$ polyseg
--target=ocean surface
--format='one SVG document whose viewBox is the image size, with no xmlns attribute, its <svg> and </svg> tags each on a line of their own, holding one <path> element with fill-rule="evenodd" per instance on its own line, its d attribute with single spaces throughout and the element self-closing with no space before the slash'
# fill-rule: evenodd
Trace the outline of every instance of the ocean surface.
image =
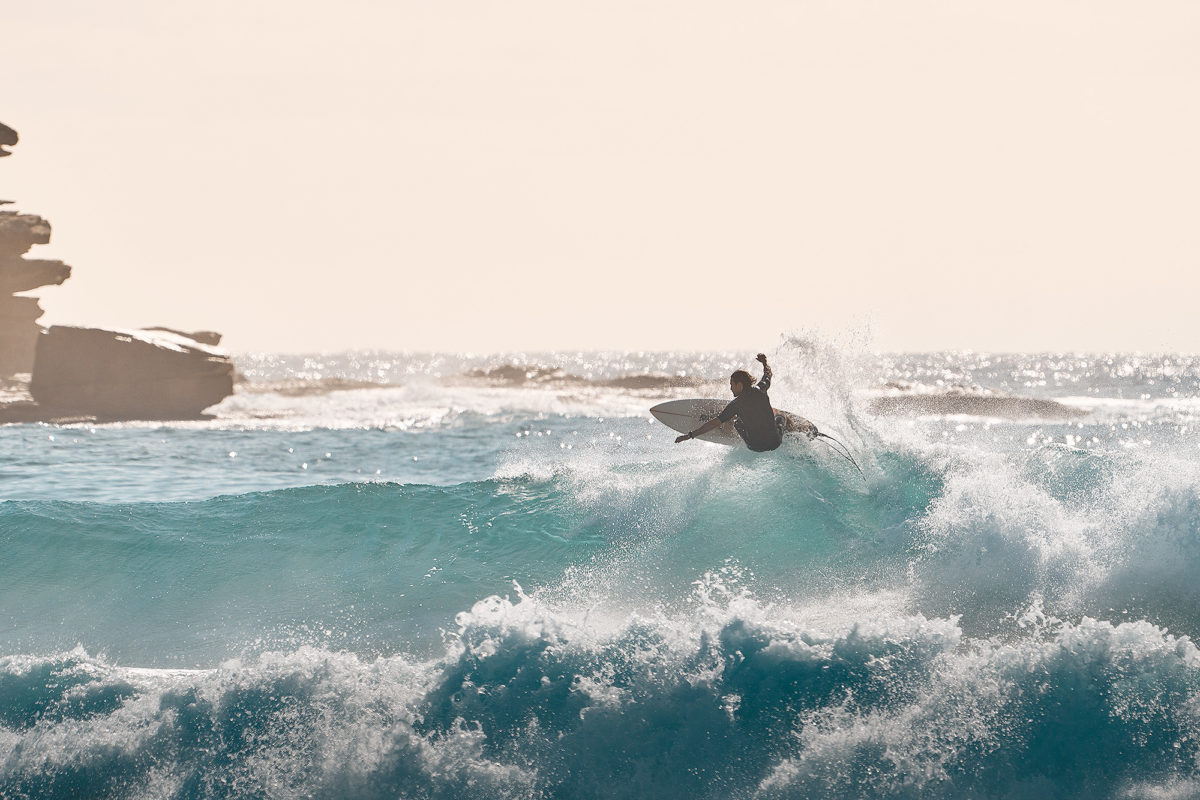
<svg viewBox="0 0 1200 800">
<path fill-rule="evenodd" d="M 664 399 L 728 396 L 727 374 L 753 365 L 753 353 L 553 353 L 488 356 L 375 353 L 239 357 L 239 389 L 202 422 L 0 426 L 0 798 L 1182 798 L 1200 796 L 1200 357 L 1106 354 L 876 356 L 818 339 L 785 338 L 771 351 L 774 405 L 802 414 L 849 447 L 863 474 L 821 442 L 791 441 L 768 455 L 674 438 L 647 410 Z M 876 415 L 874 398 L 949 393 L 1053 400 L 1062 413 L 1012 413 Z"/>
</svg>

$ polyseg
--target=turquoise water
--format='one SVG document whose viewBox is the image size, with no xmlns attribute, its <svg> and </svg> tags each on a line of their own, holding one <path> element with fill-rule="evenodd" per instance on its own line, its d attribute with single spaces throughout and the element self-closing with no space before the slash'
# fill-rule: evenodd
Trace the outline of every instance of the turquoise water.
<svg viewBox="0 0 1200 800">
<path fill-rule="evenodd" d="M 488 358 L 373 354 L 239 360 L 247 382 L 204 423 L 0 427 L 0 797 L 715 797 L 1189 797 L 1200 793 L 1200 593 L 1193 578 L 1200 563 L 1200 440 L 1195 433 L 1200 364 L 1184 357 L 931 355 L 880 358 L 795 339 L 775 351 L 775 405 L 805 414 L 851 447 L 866 477 L 825 448 L 797 440 L 766 456 L 697 442 L 678 446 L 646 409 L 673 396 L 721 396 L 737 357 L 725 354 L 537 354 Z M 876 418 L 868 402 L 888 382 L 921 392 L 968 386 L 1056 400 L 1088 413 L 1074 419 Z"/>
</svg>

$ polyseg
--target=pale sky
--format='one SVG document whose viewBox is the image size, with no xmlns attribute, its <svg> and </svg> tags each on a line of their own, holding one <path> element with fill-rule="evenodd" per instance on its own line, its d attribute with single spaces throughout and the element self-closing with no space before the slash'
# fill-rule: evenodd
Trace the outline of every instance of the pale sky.
<svg viewBox="0 0 1200 800">
<path fill-rule="evenodd" d="M 18 130 L 23 140 L 0 165 L 0 196 L 53 222 L 54 239 L 30 255 L 65 259 L 76 271 L 64 286 L 40 291 L 46 323 L 216 329 L 234 352 L 344 350 L 771 349 L 787 331 L 870 331 L 877 350 L 1200 350 L 1200 4 L 1191 0 L 994 0 L 675 2 L 268 0 L 77 0 L 4 3 L 0 33 L 0 120 Z"/>
</svg>

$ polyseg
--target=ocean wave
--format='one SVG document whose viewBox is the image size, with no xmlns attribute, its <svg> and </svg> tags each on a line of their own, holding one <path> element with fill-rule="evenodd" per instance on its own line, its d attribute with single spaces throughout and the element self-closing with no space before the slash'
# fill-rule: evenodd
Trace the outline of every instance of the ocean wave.
<svg viewBox="0 0 1200 800">
<path fill-rule="evenodd" d="M 571 501 L 541 483 L 491 483 L 446 487 L 357 484 L 309 487 L 221 497 L 195 502 L 113 504 L 52 501 L 0 502 L 0 610 L 5 642 L 43 649 L 68 647 L 77 642 L 146 664 L 199 664 L 223 654 L 305 643 L 335 642 L 362 652 L 378 652 L 400 636 L 418 648 L 436 645 L 442 627 L 480 591 L 498 591 L 515 578 L 537 585 L 555 580 L 567 565 L 589 558 L 603 544 L 602 531 L 573 515 Z"/>
<path fill-rule="evenodd" d="M 362 618 L 347 643 L 361 642 L 364 630 L 395 630 L 384 621 L 419 592 L 428 597 L 418 617 L 422 631 L 404 631 L 425 641 L 480 589 L 495 591 L 513 578 L 534 586 L 554 586 L 624 608 L 651 607 L 683 593 L 698 574 L 726 563 L 746 570 L 765 594 L 803 601 L 844 590 L 901 592 L 913 611 L 938 616 L 960 615 L 968 633 L 984 636 L 1039 597 L 1058 616 L 1145 619 L 1180 633 L 1200 636 L 1200 597 L 1191 578 L 1200 568 L 1200 476 L 1193 465 L 1151 454 L 1099 453 L 1057 445 L 1029 449 L 1021 459 L 985 458 L 970 447 L 916 445 L 862 453 L 866 479 L 830 453 L 804 444 L 766 458 L 723 448 L 672 450 L 670 459 L 613 460 L 599 447 L 585 457 L 555 448 L 556 458 L 510 461 L 490 479 L 449 486 L 379 483 L 308 486 L 183 503 L 0 502 L 0 583 L 14 630 L 47 631 L 30 621 L 50 610 L 75 621 L 61 632 L 111 628 L 115 604 L 128 597 L 153 620 L 167 626 L 199 614 L 215 627 L 196 626 L 195 639 L 250 640 L 254 629 L 345 630 L 345 618 Z M 98 602 L 79 609 L 72 586 L 89 584 Z"/>
<path fill-rule="evenodd" d="M 687 615 L 635 615 L 607 624 L 520 595 L 514 600 L 491 596 L 462 613 L 442 655 L 426 662 L 399 655 L 368 659 L 320 648 L 302 648 L 199 671 L 131 670 L 78 650 L 50 657 L 0 657 L 0 796 L 49 798 L 73 796 L 203 798 L 246 797 L 662 798 L 789 797 L 1117 797 L 1193 781 L 1200 751 L 1200 655 L 1193 644 L 1146 623 L 1030 623 L 1009 641 L 965 639 L 955 620 L 908 616 L 864 620 L 836 629 L 813 629 L 799 612 L 789 614 L 740 595 L 723 605 L 704 601 Z"/>
<path fill-rule="evenodd" d="M 872 413 L 887 415 L 963 415 L 1005 419 L 1034 420 L 1068 420 L 1086 416 L 1088 412 L 1052 399 L 953 392 L 884 395 L 871 400 L 868 407 Z"/>
<path fill-rule="evenodd" d="M 236 382 L 236 391 L 257 394 L 276 394 L 288 397 L 318 396 L 333 392 L 383 388 L 392 384 L 339 377 L 329 377 L 316 379 L 302 379 L 296 378 L 272 381 L 251 381 L 241 378 Z"/>
<path fill-rule="evenodd" d="M 1001 623 L 1012 610 L 1042 599 L 1055 615 L 1144 619 L 1193 636 L 1200 635 L 1200 594 L 1192 577 L 1200 567 L 1200 546 L 1194 533 L 1200 526 L 1200 473 L 1192 462 L 1159 454 L 1099 453 L 1053 444 L 1027 451 L 1023 462 L 966 458 L 944 472 L 943 488 L 914 527 L 912 571 L 914 594 L 928 613 L 961 613 L 967 629 L 981 634 Z"/>
<path fill-rule="evenodd" d="M 1200 567 L 1200 472 L 1186 460 L 1161 454 L 1032 445 L 1012 455 L 913 440 L 866 452 L 867 480 L 802 447 L 764 458 L 728 448 L 672 449 L 670 459 L 608 459 L 603 452 L 551 462 L 514 462 L 490 479 L 451 486 L 345 484 L 230 495 L 189 503 L 0 502 L 0 606 L 12 631 L 0 667 L 0 796 L 316 797 L 1148 797 L 1189 791 L 1200 778 L 1200 656 L 1191 641 L 1200 600 L 1191 578 Z M 121 664 L 212 664 L 235 654 L 218 670 L 129 669 Z M 79 630 L 108 643 L 104 657 L 70 649 Z M 46 640 L 46 627 L 63 627 L 65 640 Z M 530 591 L 504 596 L 514 577 Z"/>
<path fill-rule="evenodd" d="M 675 595 L 701 572 L 728 561 L 743 566 L 783 596 L 809 597 L 844 586 L 906 590 L 915 609 L 935 615 L 962 614 L 968 630 L 976 634 L 1041 596 L 1056 614 L 1102 616 L 1122 611 L 1197 636 L 1200 600 L 1189 576 L 1200 569 L 1194 532 L 1200 524 L 1200 472 L 1188 461 L 1158 453 L 1091 451 L 1057 444 L 1030 448 L 1011 458 L 973 448 L 897 440 L 887 449 L 857 449 L 865 476 L 825 449 L 801 442 L 765 458 L 725 448 L 681 448 L 631 461 L 627 448 L 609 453 L 599 441 L 587 453 L 549 445 L 541 458 L 511 458 L 487 480 L 452 485 L 356 483 L 301 487 L 175 503 L 98 503 L 20 500 L 0 503 L 0 536 L 7 550 L 0 577 L 57 607 L 54 588 L 94 579 L 116 595 L 144 583 L 134 567 L 143 562 L 181 558 L 200 597 L 209 595 L 205 580 L 261 598 L 253 583 L 262 568 L 299 594 L 302 587 L 271 567 L 271 548 L 287 548 L 293 571 L 353 583 L 368 566 L 403 592 L 428 583 L 427 571 L 448 566 L 493 588 L 513 576 L 542 585 L 581 565 L 639 603 Z M 441 609 L 468 601 L 469 581 L 447 586 Z M 56 547 L 51 576 L 44 555 L 51 542 Z M 96 564 L 110 565 L 100 579 L 94 577 Z M 14 595 L 16 606 L 33 608 L 32 602 Z"/>
<path fill-rule="evenodd" d="M 918 698 L 876 707 L 853 700 L 812 713 L 796 736 L 795 753 L 781 760 L 758 786 L 757 797 L 995 797 L 1115 797 L 1146 796 L 1195 782 L 1200 699 L 1200 653 L 1189 639 L 1176 638 L 1145 622 L 1117 624 L 1087 619 L 1013 642 L 972 641 L 944 661 L 921 686 Z"/>
<path fill-rule="evenodd" d="M 429 376 L 400 376 L 399 381 L 370 380 L 337 376 L 272 380 L 250 380 L 239 374 L 236 385 L 239 392 L 255 394 L 276 394 L 288 397 L 318 396 L 334 392 L 378 389 L 401 386 L 415 381 L 424 383 L 437 382 L 453 385 L 461 382 L 507 387 L 555 388 L 559 389 L 588 387 L 642 391 L 701 387 L 716 383 L 691 376 L 644 372 L 627 373 L 613 376 L 591 377 L 569 373 L 562 368 L 522 364 L 502 364 L 494 367 L 471 369 L 457 376 L 434 379 Z"/>
<path fill-rule="evenodd" d="M 647 417 L 647 400 L 638 394 L 583 383 L 576 385 L 532 385 L 525 387 L 461 379 L 438 380 L 420 376 L 400 383 L 385 384 L 339 378 L 279 381 L 239 385 L 236 392 L 211 410 L 216 419 L 204 424 L 209 428 L 308 430 L 382 429 L 392 431 L 445 430 L 483 423 L 551 415 L 585 419 L 599 417 Z"/>
<path fill-rule="evenodd" d="M 589 377 L 568 373 L 563 368 L 520 364 L 503 364 L 498 366 L 468 370 L 462 377 L 496 385 L 515 386 L 551 386 L 562 387 L 581 386 L 633 390 L 656 390 L 700 387 L 714 382 L 691 376 L 644 372 L 605 377 Z"/>
<path fill-rule="evenodd" d="M 674 460 L 614 463 L 598 448 L 592 457 L 555 461 L 530 472 L 516 468 L 490 479 L 447 486 L 382 483 L 357 483 L 293 488 L 176 502 L 108 503 L 48 500 L 0 502 L 0 606 L 9 622 L 7 641 L 42 647 L 68 648 L 77 641 L 149 663 L 192 664 L 223 652 L 321 642 L 326 629 L 355 652 L 377 652 L 396 634 L 425 647 L 433 646 L 456 610 L 516 579 L 529 586 L 556 586 L 628 609 L 685 595 L 698 573 L 735 562 L 784 595 L 812 596 L 887 563 L 886 583 L 905 562 L 908 522 L 937 492 L 937 478 L 910 461 L 897 462 L 891 483 L 873 495 L 858 474 L 826 452 L 801 452 L 766 461 L 744 451 L 714 448 L 703 451 L 673 450 Z M 145 634 L 130 636 L 128 619 L 141 619 Z M 79 603 L 80 587 L 86 587 L 90 602 Z"/>
</svg>

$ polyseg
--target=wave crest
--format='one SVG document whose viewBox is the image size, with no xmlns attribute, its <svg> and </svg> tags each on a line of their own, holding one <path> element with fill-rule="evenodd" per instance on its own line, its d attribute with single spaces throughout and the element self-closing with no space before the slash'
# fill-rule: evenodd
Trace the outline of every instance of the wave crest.
<svg viewBox="0 0 1200 800">
<path fill-rule="evenodd" d="M 422 662 L 396 656 L 371 660 L 315 648 L 276 653 L 203 671 L 130 670 L 77 651 L 48 659 L 1 658 L 0 795 L 66 798 L 81 789 L 93 796 L 227 797 L 256 796 L 588 798 L 618 796 L 667 798 L 810 797 L 1110 796 L 1135 784 L 1146 792 L 1191 774 L 1200 746 L 1200 651 L 1148 623 L 1044 623 L 1011 641 L 965 640 L 954 620 L 902 615 L 827 629 L 812 628 L 799 616 L 736 594 L 724 605 L 702 601 L 692 613 L 639 615 L 608 621 L 559 610 L 519 593 L 515 600 L 490 597 L 462 614 L 441 658 Z"/>
</svg>

